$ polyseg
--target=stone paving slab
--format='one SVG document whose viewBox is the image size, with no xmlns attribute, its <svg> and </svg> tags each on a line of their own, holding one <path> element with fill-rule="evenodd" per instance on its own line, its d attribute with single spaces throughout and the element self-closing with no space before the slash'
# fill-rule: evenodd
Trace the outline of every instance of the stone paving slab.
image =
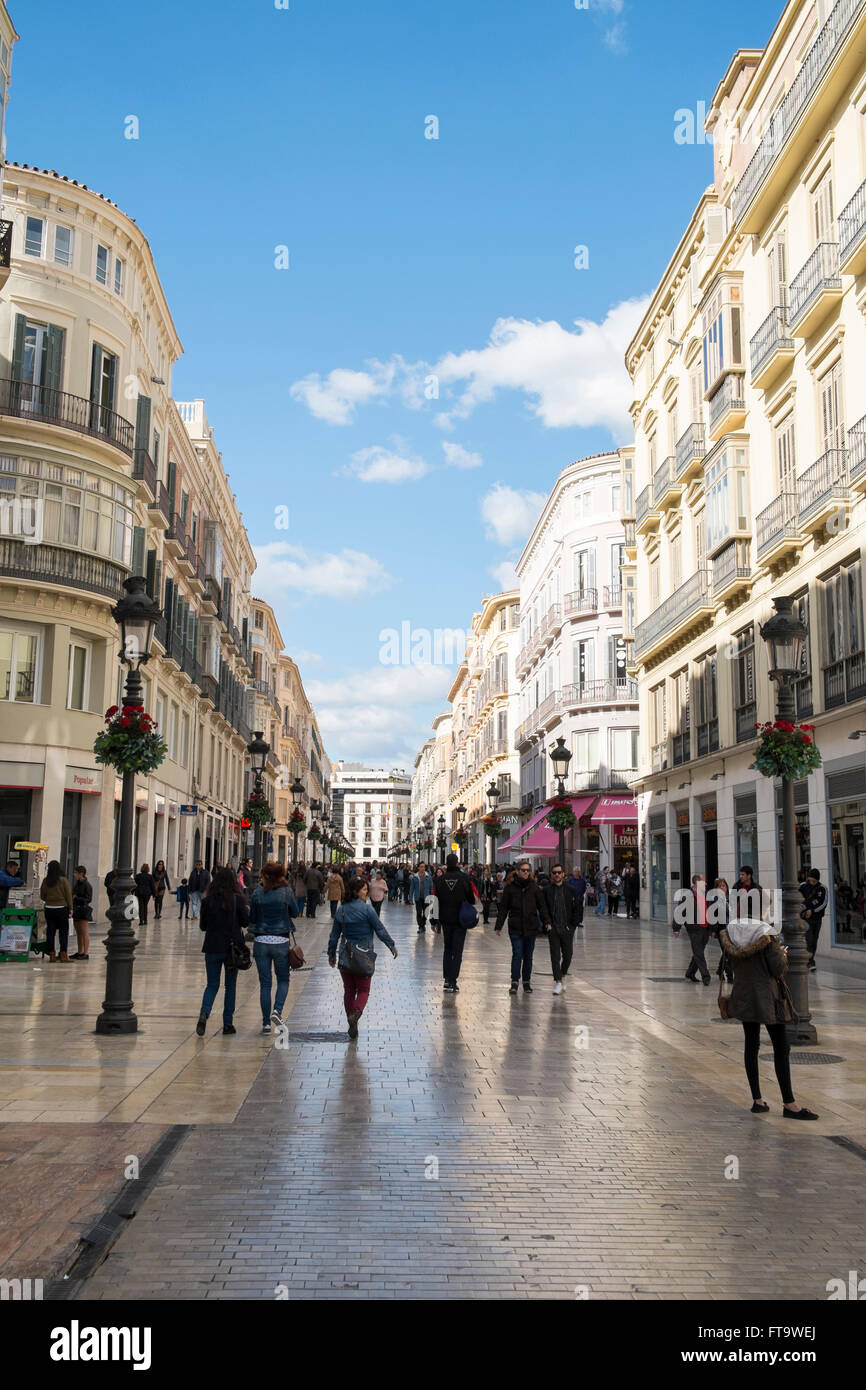
<svg viewBox="0 0 866 1390">
<path fill-rule="evenodd" d="M 343 1026 L 339 981 L 321 957 L 292 1009 L 286 1048 L 271 1047 L 233 1123 L 194 1128 L 83 1295 L 83 1299 L 273 1299 L 277 1297 L 374 1299 L 573 1298 L 584 1286 L 590 1298 L 823 1299 L 827 1280 L 864 1265 L 866 1161 L 826 1137 L 866 1131 L 862 1098 L 848 1096 L 838 1074 L 866 1086 L 854 991 L 814 989 L 821 1043 L 847 1056 L 844 1066 L 794 1069 L 798 1098 L 822 1113 L 819 1126 L 784 1122 L 769 1057 L 764 1065 L 772 1116 L 752 1117 L 741 1062 L 742 1033 L 736 1025 L 712 1026 L 715 1000 L 647 977 L 674 973 L 678 944 L 645 925 L 592 924 L 581 939 L 567 992 L 554 999 L 544 943 L 539 943 L 533 995 L 507 996 L 509 945 L 480 929 L 469 935 L 459 996 L 441 994 L 441 941 L 416 935 L 411 910 L 385 905 L 384 917 L 401 950 L 396 963 L 383 950 L 357 1044 L 333 1037 Z M 576 1027 L 589 1029 L 587 1047 L 575 1047 Z"/>
</svg>

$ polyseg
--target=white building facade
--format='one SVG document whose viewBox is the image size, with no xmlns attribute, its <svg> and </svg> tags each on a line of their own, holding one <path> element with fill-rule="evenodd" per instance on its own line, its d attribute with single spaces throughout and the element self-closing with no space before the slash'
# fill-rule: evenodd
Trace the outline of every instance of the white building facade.
<svg viewBox="0 0 866 1390">
<path fill-rule="evenodd" d="M 375 769 L 360 763 L 338 760 L 333 766 L 331 785 L 331 817 L 334 827 L 344 835 L 354 850 L 355 859 L 382 862 L 387 858 L 389 851 L 409 833 L 412 789 L 412 779 L 401 769 Z"/>
</svg>

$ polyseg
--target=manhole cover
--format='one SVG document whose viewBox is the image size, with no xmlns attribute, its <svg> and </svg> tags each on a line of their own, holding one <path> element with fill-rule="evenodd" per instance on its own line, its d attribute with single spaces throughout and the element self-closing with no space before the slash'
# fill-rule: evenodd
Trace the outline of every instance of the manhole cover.
<svg viewBox="0 0 866 1390">
<path fill-rule="evenodd" d="M 676 977 L 646 977 L 652 982 L 660 982 L 685 983 L 694 984 L 696 981 L 687 981 L 685 976 L 681 975 Z"/>
<path fill-rule="evenodd" d="M 338 1032 L 312 1032 L 298 1031 L 289 1033 L 289 1042 L 345 1042 L 348 1035 L 346 1031 Z"/>
<path fill-rule="evenodd" d="M 795 1064 L 831 1064 L 845 1062 L 845 1057 L 831 1054 L 822 1054 L 807 1052 L 802 1052 L 792 1048 L 790 1052 L 790 1063 Z M 759 1061 L 771 1062 L 773 1053 L 760 1053 Z"/>
</svg>

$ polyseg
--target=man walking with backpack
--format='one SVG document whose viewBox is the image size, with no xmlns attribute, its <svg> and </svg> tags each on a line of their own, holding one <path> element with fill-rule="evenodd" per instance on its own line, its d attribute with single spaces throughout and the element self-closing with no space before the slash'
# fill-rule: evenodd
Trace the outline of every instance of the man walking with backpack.
<svg viewBox="0 0 866 1390">
<path fill-rule="evenodd" d="M 460 871 L 457 856 L 453 852 L 448 854 L 444 874 L 437 878 L 433 892 L 436 896 L 438 908 L 438 926 L 435 930 L 441 930 L 443 938 L 443 992 L 459 993 L 458 980 L 468 925 L 461 923 L 461 909 L 466 905 L 475 912 L 476 896 L 469 878 Z"/>
</svg>

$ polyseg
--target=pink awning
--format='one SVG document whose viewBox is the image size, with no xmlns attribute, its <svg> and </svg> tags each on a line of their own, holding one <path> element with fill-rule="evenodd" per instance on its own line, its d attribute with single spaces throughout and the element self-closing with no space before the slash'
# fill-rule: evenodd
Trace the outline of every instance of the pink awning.
<svg viewBox="0 0 866 1390">
<path fill-rule="evenodd" d="M 502 843 L 496 845 L 496 852 L 497 858 L 506 850 L 519 847 L 522 838 L 530 832 L 547 812 L 547 807 L 543 806 L 521 827 Z"/>
<path fill-rule="evenodd" d="M 638 817 L 637 801 L 632 797 L 600 797 L 591 818 L 593 824 L 607 824 L 611 823 L 636 824 Z"/>
<path fill-rule="evenodd" d="M 522 848 L 523 852 L 555 856 L 558 852 L 559 839 L 558 832 L 545 825 L 537 828 L 524 842 Z"/>
</svg>

